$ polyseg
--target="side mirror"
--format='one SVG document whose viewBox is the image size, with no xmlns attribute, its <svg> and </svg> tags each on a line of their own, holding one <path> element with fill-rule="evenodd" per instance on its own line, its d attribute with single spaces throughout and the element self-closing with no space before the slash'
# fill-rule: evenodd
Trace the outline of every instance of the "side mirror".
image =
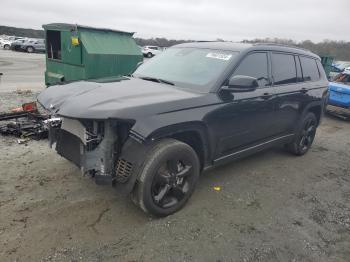
<svg viewBox="0 0 350 262">
<path fill-rule="evenodd" d="M 223 88 L 221 89 L 226 90 L 230 92 L 246 92 L 253 91 L 257 89 L 259 85 L 257 79 L 253 77 L 241 75 L 238 75 L 231 77 L 228 82 L 228 86 L 221 87 Z"/>
</svg>

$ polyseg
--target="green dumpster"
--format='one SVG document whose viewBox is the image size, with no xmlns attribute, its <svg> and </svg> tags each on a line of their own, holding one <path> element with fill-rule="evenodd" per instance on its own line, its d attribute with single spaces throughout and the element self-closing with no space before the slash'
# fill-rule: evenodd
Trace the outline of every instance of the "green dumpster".
<svg viewBox="0 0 350 262">
<path fill-rule="evenodd" d="M 59 83 L 85 79 L 93 79 L 118 76 L 127 75 L 133 72 L 137 65 L 143 58 L 141 51 L 132 37 L 134 33 L 130 32 L 126 32 L 109 29 L 95 28 L 86 26 L 57 23 L 43 25 L 46 41 L 46 66 L 45 79 L 46 85 L 50 85 Z"/>
<path fill-rule="evenodd" d="M 332 68 L 332 64 L 334 59 L 334 57 L 328 56 L 321 56 L 321 63 L 325 71 L 327 78 L 329 78 L 329 74 L 330 74 Z"/>
</svg>

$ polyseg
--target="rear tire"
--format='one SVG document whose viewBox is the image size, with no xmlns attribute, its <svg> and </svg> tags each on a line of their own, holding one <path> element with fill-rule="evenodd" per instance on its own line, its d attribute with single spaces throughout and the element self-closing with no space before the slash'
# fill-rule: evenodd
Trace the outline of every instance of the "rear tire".
<svg viewBox="0 0 350 262">
<path fill-rule="evenodd" d="M 147 57 L 150 58 L 153 56 L 151 52 L 149 52 L 148 54 L 147 52 Z"/>
<path fill-rule="evenodd" d="M 313 142 L 316 134 L 317 124 L 317 119 L 314 113 L 310 112 L 303 117 L 298 126 L 298 130 L 293 141 L 289 144 L 287 145 L 287 149 L 292 153 L 299 156 L 304 155 L 310 149 Z"/>
<path fill-rule="evenodd" d="M 3 48 L 6 50 L 9 50 L 10 49 L 10 45 L 6 44 L 5 44 Z"/>
<path fill-rule="evenodd" d="M 167 216 L 180 210 L 186 203 L 192 194 L 199 176 L 200 170 L 200 165 L 198 157 L 194 150 L 189 145 L 173 139 L 164 139 L 155 144 L 150 150 L 141 169 L 139 178 L 136 186 L 132 194 L 132 199 L 142 210 L 155 216 L 162 217 Z"/>
<path fill-rule="evenodd" d="M 26 51 L 29 53 L 33 53 L 35 50 L 33 47 L 29 46 L 26 48 Z"/>
</svg>

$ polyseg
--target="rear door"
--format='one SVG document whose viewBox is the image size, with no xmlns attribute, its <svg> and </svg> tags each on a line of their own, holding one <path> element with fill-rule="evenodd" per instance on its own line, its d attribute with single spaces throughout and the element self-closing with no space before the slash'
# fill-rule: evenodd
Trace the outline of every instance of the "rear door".
<svg viewBox="0 0 350 262">
<path fill-rule="evenodd" d="M 323 82 L 319 81 L 321 76 L 315 58 L 299 55 L 294 55 L 294 62 L 295 70 L 293 70 L 293 63 L 291 57 L 290 59 L 291 54 L 287 54 L 271 53 L 272 67 L 273 85 L 277 95 L 278 95 L 278 100 L 276 116 L 276 123 L 274 127 L 280 132 L 287 133 L 293 133 L 301 115 L 307 105 L 317 98 L 314 97 L 313 92 L 318 89 L 323 88 Z M 296 79 L 292 79 L 294 75 Z"/>
<path fill-rule="evenodd" d="M 277 100 L 275 120 L 271 127 L 279 134 L 289 133 L 293 133 L 295 125 L 298 119 L 299 113 L 303 100 L 305 100 L 305 94 L 303 90 L 303 82 L 301 69 L 299 59 L 296 55 L 290 53 L 270 52 L 272 71 L 273 87 L 277 96 Z"/>
</svg>

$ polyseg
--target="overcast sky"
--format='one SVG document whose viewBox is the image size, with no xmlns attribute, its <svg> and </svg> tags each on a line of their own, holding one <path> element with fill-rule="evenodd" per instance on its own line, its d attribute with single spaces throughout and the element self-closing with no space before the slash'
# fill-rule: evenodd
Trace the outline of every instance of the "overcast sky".
<svg viewBox="0 0 350 262">
<path fill-rule="evenodd" d="M 309 39 L 316 42 L 326 39 L 350 41 L 350 29 L 349 22 L 350 0 L 254 0 L 243 0 L 239 1 L 229 0 L 117 0 L 100 0 L 96 1 L 80 0 L 61 0 L 57 1 L 43 0 L 1 0 L 0 11 L 0 25 L 40 29 L 42 24 L 56 22 L 63 22 L 110 28 L 137 32 L 135 36 L 140 37 L 165 37 L 175 39 L 212 40 L 219 38 L 232 41 L 239 41 L 243 39 L 247 39 L 271 37 L 286 38 L 299 41 Z"/>
</svg>

